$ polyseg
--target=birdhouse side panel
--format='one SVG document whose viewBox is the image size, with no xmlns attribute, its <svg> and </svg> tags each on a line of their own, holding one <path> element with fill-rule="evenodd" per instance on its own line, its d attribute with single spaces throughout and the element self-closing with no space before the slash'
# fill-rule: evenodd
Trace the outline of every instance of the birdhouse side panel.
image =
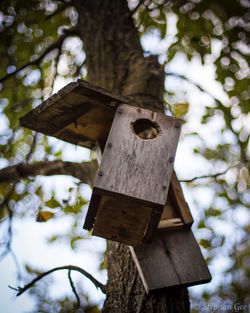
<svg viewBox="0 0 250 313">
<path fill-rule="evenodd" d="M 180 133 L 181 124 L 180 120 L 168 117 L 163 114 L 127 105 L 121 105 L 118 109 L 115 116 L 107 142 L 104 152 L 100 167 L 100 171 L 101 175 L 98 175 L 95 182 L 95 187 L 116 193 L 125 195 L 157 204 L 164 205 L 166 201 L 168 189 L 173 169 L 173 164 L 178 141 Z M 151 139 L 140 137 L 141 133 L 149 130 L 138 123 L 141 121 L 148 121 L 155 125 L 154 131 L 158 132 L 155 137 Z M 135 129 L 135 125 L 142 128 L 140 134 L 140 129 Z"/>
</svg>

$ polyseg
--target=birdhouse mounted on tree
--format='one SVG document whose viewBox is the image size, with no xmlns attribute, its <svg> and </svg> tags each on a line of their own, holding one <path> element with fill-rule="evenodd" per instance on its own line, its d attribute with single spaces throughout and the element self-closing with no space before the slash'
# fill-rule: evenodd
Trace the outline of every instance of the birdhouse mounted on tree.
<svg viewBox="0 0 250 313">
<path fill-rule="evenodd" d="M 168 190 L 173 170 L 173 164 L 182 123 L 179 119 L 168 117 L 163 114 L 121 103 L 117 109 L 103 154 L 100 166 L 94 185 L 93 192 L 84 226 L 87 230 L 94 229 L 92 234 L 134 246 L 140 244 L 145 237 L 150 238 L 152 233 L 156 230 L 167 199 Z"/>
<path fill-rule="evenodd" d="M 93 229 L 93 234 L 134 246 L 151 237 L 152 233 L 157 229 L 165 205 L 168 194 L 168 189 L 172 174 L 174 159 L 181 128 L 182 121 L 172 117 L 168 117 L 161 113 L 144 109 L 134 106 L 128 105 L 129 99 L 114 94 L 104 89 L 79 80 L 66 86 L 35 109 L 24 116 L 20 121 L 22 126 L 44 133 L 74 144 L 89 148 L 99 146 L 104 150 L 100 167 L 95 182 L 87 216 L 83 228 Z M 170 228 L 187 224 L 180 214 L 179 219 L 162 222 L 159 227 Z M 176 199 L 176 195 L 172 191 L 172 198 Z M 168 211 L 164 216 L 169 216 Z"/>
<path fill-rule="evenodd" d="M 21 126 L 88 148 L 95 148 L 102 152 L 100 167 L 95 181 L 87 215 L 83 227 L 89 230 L 94 229 L 92 234 L 130 245 L 130 249 L 143 283 L 147 291 L 178 285 L 194 285 L 212 280 L 210 274 L 191 229 L 193 219 L 185 199 L 179 182 L 173 170 L 173 165 L 182 122 L 181 120 L 135 106 L 129 99 L 114 94 L 104 89 L 79 80 L 66 86 L 39 106 L 20 119 Z"/>
</svg>

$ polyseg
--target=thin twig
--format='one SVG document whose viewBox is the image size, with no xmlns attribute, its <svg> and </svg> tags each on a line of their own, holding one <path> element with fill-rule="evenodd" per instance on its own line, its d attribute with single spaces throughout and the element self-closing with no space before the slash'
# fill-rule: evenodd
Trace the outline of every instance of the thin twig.
<svg viewBox="0 0 250 313">
<path fill-rule="evenodd" d="M 29 162 L 31 159 L 35 151 L 35 149 L 36 147 L 38 134 L 36 132 L 33 137 L 29 152 L 26 157 L 25 159 L 27 164 L 28 162 L 29 164 Z"/>
<path fill-rule="evenodd" d="M 29 289 L 40 280 L 44 278 L 46 276 L 56 271 L 63 270 L 69 270 L 76 271 L 80 273 L 84 276 L 88 278 L 96 287 L 96 288 L 100 288 L 100 290 L 104 293 L 106 292 L 106 288 L 105 285 L 104 285 L 96 279 L 89 273 L 81 268 L 77 266 L 69 265 L 65 266 L 63 266 L 54 268 L 46 272 L 42 273 L 39 275 L 34 279 L 23 287 L 18 287 L 18 291 L 17 296 L 19 296 Z"/>
<path fill-rule="evenodd" d="M 136 6 L 130 13 L 131 16 L 133 16 L 137 11 L 140 7 L 140 6 L 144 4 L 145 0 L 140 0 Z"/>
<path fill-rule="evenodd" d="M 12 250 L 10 246 L 9 252 L 15 264 L 16 270 L 17 271 L 16 280 L 17 284 L 19 284 L 22 279 L 21 267 L 20 265 L 17 257 L 13 250 Z"/>
<path fill-rule="evenodd" d="M 170 76 L 182 79 L 193 85 L 201 91 L 205 93 L 215 100 L 220 106 L 223 106 L 222 102 L 218 99 L 211 93 L 205 89 L 199 84 L 195 82 L 191 79 L 187 77 L 184 75 L 172 72 L 169 72 L 165 71 L 165 74 L 168 76 Z"/>
<path fill-rule="evenodd" d="M 231 166 L 224 170 L 224 171 L 213 174 L 209 174 L 205 175 L 197 176 L 190 179 L 182 179 L 178 181 L 182 182 L 188 182 L 188 183 L 192 182 L 196 180 L 210 178 L 216 178 L 227 173 L 229 170 L 239 165 L 240 162 L 237 162 L 237 163 Z"/>
<path fill-rule="evenodd" d="M 70 284 L 72 290 L 75 295 L 75 296 L 77 300 L 77 309 L 79 308 L 81 304 L 80 303 L 80 299 L 75 287 L 73 281 L 71 277 L 71 271 L 69 268 L 68 273 L 68 277 Z"/>
<path fill-rule="evenodd" d="M 51 19 L 53 17 L 62 12 L 71 5 L 71 2 L 63 2 L 63 5 L 56 10 L 51 14 L 47 16 L 46 16 L 45 20 L 47 21 Z"/>
</svg>

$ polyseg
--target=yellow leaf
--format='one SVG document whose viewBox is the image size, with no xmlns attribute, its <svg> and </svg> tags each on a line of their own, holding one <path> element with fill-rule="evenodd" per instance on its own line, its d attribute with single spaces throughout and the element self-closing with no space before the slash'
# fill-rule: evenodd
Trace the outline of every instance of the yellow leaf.
<svg viewBox="0 0 250 313">
<path fill-rule="evenodd" d="M 36 221 L 39 222 L 46 222 L 54 216 L 54 213 L 53 213 L 49 211 L 40 211 L 37 216 L 37 217 Z"/>
<path fill-rule="evenodd" d="M 172 109 L 176 117 L 181 117 L 183 116 L 188 112 L 189 108 L 189 103 L 187 102 L 180 102 L 182 103 L 177 103 L 174 105 L 173 105 Z"/>
</svg>

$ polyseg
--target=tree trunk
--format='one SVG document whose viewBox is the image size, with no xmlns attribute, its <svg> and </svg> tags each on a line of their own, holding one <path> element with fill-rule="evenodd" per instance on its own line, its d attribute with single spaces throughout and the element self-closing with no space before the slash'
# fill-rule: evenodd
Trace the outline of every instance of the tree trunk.
<svg viewBox="0 0 250 313">
<path fill-rule="evenodd" d="M 74 0 L 79 16 L 80 30 L 85 49 L 88 72 L 88 81 L 123 95 L 131 97 L 138 105 L 163 112 L 163 104 L 164 76 L 163 70 L 156 57 L 144 57 L 142 49 L 126 0 Z M 180 287 L 154 292 L 146 295 L 130 252 L 127 246 L 109 241 L 107 250 L 108 264 L 108 273 L 107 296 L 103 310 L 104 313 L 162 312 L 167 313 L 185 313 L 190 311 L 188 293 L 186 288 Z"/>
</svg>

